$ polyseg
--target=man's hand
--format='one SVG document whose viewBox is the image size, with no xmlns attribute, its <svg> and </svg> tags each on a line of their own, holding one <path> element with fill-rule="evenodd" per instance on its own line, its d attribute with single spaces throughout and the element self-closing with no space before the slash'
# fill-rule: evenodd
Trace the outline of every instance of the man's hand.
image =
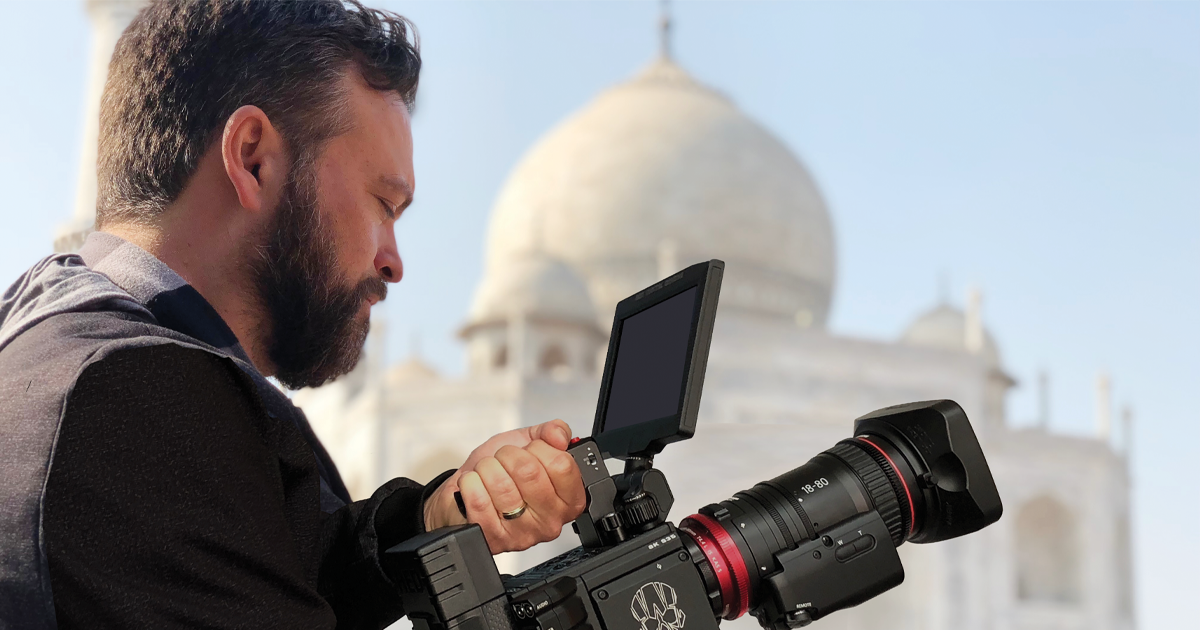
<svg viewBox="0 0 1200 630">
<path fill-rule="evenodd" d="M 498 434 L 473 451 L 465 463 L 426 500 L 424 518 L 427 531 L 449 525 L 471 522 L 481 525 L 492 553 L 524 550 L 536 544 L 557 538 L 564 524 L 574 520 L 587 506 L 580 472 L 573 458 L 565 452 L 571 436 L 570 427 L 560 419 L 549 422 Z M 455 491 L 460 491 L 468 514 L 464 520 L 453 497 Z M 524 505 L 527 509 L 518 517 L 508 521 L 501 513 L 517 510 Z"/>
</svg>

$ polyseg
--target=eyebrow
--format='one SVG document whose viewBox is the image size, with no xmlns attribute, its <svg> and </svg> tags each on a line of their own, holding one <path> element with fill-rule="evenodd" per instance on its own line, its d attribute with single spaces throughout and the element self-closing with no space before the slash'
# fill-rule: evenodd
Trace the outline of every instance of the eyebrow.
<svg viewBox="0 0 1200 630">
<path fill-rule="evenodd" d="M 385 174 L 380 176 L 379 183 L 395 192 L 402 194 L 405 199 L 398 205 L 398 211 L 401 211 L 411 204 L 413 197 L 413 189 L 410 183 L 402 176 L 393 176 Z"/>
</svg>

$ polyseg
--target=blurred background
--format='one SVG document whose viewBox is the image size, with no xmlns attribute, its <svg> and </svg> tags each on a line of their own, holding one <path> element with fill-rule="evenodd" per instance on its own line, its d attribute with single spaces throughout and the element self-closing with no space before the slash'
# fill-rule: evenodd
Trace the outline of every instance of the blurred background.
<svg viewBox="0 0 1200 630">
<path fill-rule="evenodd" d="M 822 628 L 1181 628 L 1195 625 L 1200 512 L 1194 474 L 1200 435 L 1200 2 L 672 2 L 388 2 L 373 3 L 411 17 L 420 31 L 425 64 L 415 118 L 417 196 L 397 226 L 406 277 L 375 310 L 367 358 L 355 372 L 325 388 L 295 393 L 359 498 L 393 475 L 428 480 L 496 431 L 562 416 L 581 434 L 590 431 L 602 354 L 616 300 L 691 262 L 717 257 L 729 264 L 696 439 L 673 446 L 658 462 L 677 490 L 674 519 L 797 465 L 849 434 L 852 418 L 887 404 L 925 398 L 955 398 L 967 409 L 991 463 L 1007 509 L 1000 523 L 963 539 L 926 547 L 903 546 L 907 583 L 871 602 L 817 622 Z M 108 54 L 139 2 L 92 0 L 0 4 L 0 190 L 0 283 L 6 285 L 42 256 L 73 247 L 88 228 L 94 195 L 95 115 Z M 569 531 L 555 545 L 498 561 L 510 571 L 574 544 Z"/>
</svg>

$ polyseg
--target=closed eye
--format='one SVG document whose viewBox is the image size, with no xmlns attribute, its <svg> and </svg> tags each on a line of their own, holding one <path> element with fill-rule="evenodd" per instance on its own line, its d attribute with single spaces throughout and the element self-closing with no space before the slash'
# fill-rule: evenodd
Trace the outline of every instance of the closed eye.
<svg viewBox="0 0 1200 630">
<path fill-rule="evenodd" d="M 394 220 L 396 216 L 395 212 L 390 204 L 385 200 L 383 198 L 377 197 L 380 203 L 383 207 L 385 213 L 389 220 Z"/>
</svg>

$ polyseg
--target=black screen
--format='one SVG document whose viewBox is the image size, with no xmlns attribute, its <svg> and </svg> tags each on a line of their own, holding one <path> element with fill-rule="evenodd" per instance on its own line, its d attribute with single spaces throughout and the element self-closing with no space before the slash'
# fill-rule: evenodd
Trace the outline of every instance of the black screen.
<svg viewBox="0 0 1200 630">
<path fill-rule="evenodd" d="M 692 324 L 695 315 L 698 287 L 694 287 L 621 321 L 615 364 L 610 381 L 609 399 L 602 430 L 608 431 L 678 414 L 680 410 Z"/>
</svg>

